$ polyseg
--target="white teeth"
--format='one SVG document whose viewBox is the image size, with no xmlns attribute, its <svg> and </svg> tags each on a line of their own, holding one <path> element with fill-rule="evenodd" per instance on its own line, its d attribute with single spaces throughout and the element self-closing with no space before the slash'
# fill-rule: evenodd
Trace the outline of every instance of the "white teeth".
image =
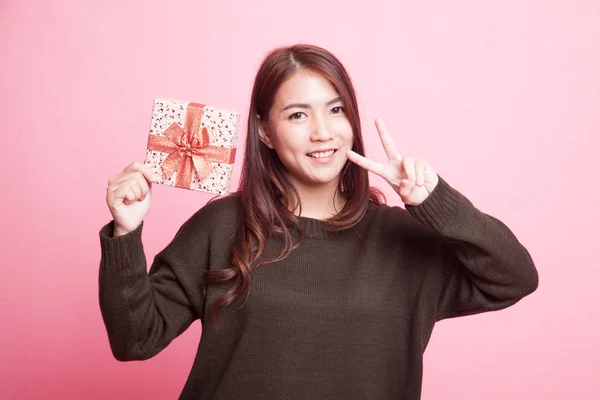
<svg viewBox="0 0 600 400">
<path fill-rule="evenodd" d="M 331 151 L 321 152 L 317 152 L 308 154 L 308 156 L 315 158 L 323 158 L 328 157 L 334 154 L 335 151 L 333 150 L 329 150 Z"/>
</svg>

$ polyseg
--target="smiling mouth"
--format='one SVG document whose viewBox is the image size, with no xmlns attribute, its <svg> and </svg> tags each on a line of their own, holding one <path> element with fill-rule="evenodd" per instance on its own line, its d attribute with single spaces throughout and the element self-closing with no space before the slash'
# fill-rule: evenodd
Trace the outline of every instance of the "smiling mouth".
<svg viewBox="0 0 600 400">
<path fill-rule="evenodd" d="M 314 158 L 326 158 L 334 154 L 337 150 L 331 150 L 327 151 L 317 152 L 307 154 L 309 157 Z"/>
</svg>

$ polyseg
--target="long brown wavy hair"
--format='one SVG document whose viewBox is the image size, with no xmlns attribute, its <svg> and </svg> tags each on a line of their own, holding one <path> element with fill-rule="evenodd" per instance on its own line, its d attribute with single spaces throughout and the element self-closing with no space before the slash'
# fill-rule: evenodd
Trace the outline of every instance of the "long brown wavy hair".
<svg viewBox="0 0 600 400">
<path fill-rule="evenodd" d="M 253 88 L 248 118 L 248 127 L 244 161 L 238 194 L 241 198 L 241 219 L 234 238 L 231 268 L 218 271 L 208 271 L 207 284 L 230 284 L 229 288 L 215 303 L 213 309 L 213 323 L 216 315 L 245 293 L 251 281 L 253 269 L 264 264 L 281 260 L 301 243 L 303 235 L 299 217 L 290 211 L 290 205 L 301 205 L 299 195 L 286 174 L 285 169 L 274 150 L 267 147 L 259 138 L 259 123 L 268 121 L 271 108 L 277 91 L 283 82 L 299 70 L 307 70 L 319 74 L 330 82 L 341 97 L 345 112 L 354 133 L 353 151 L 364 156 L 364 147 L 355 91 L 349 75 L 340 61 L 328 51 L 315 45 L 299 45 L 277 48 L 268 54 L 259 68 Z M 348 160 L 341 171 L 338 192 L 347 202 L 337 215 L 325 221 L 327 228 L 332 231 L 340 231 L 353 227 L 364 215 L 369 201 L 379 204 L 385 201 L 381 191 L 369 187 L 368 172 Z M 269 260 L 259 260 L 272 234 L 282 235 L 284 244 L 277 257 Z"/>
</svg>

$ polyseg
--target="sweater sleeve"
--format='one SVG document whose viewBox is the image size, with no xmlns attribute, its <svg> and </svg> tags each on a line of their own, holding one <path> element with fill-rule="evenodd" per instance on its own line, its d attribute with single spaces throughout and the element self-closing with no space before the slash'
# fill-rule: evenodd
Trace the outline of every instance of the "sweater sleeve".
<svg viewBox="0 0 600 400">
<path fill-rule="evenodd" d="M 407 211 L 420 222 L 442 235 L 441 257 L 442 257 L 440 290 L 438 304 L 437 320 L 503 309 L 511 305 L 536 290 L 538 283 L 538 273 L 528 252 L 504 223 L 476 209 L 469 200 L 450 186 L 440 177 L 438 185 L 426 200 L 420 206 L 406 206 Z"/>
<path fill-rule="evenodd" d="M 111 349 L 115 358 L 121 361 L 142 360 L 150 358 L 159 353 L 175 338 L 188 328 L 195 319 L 201 318 L 204 299 L 204 292 L 201 284 L 202 274 L 205 269 L 209 238 L 198 231 L 198 222 L 194 216 L 181 227 L 170 244 L 156 256 L 148 272 L 146 260 L 141 238 L 143 223 L 135 230 L 119 237 L 113 237 L 113 221 L 100 230 L 101 256 L 99 276 L 99 299 L 101 312 L 107 331 Z"/>
</svg>

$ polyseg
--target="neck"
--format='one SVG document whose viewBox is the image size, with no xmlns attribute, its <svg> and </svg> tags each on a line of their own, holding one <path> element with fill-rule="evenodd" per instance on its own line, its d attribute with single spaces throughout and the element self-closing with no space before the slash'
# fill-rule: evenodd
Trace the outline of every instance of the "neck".
<svg viewBox="0 0 600 400">
<path fill-rule="evenodd" d="M 297 205 L 293 211 L 296 215 L 308 218 L 323 220 L 330 218 L 338 214 L 342 209 L 345 204 L 345 200 L 337 190 L 338 184 L 337 180 L 325 185 L 311 186 L 303 185 L 295 182 L 294 185 L 300 198 L 301 209 Z"/>
</svg>

